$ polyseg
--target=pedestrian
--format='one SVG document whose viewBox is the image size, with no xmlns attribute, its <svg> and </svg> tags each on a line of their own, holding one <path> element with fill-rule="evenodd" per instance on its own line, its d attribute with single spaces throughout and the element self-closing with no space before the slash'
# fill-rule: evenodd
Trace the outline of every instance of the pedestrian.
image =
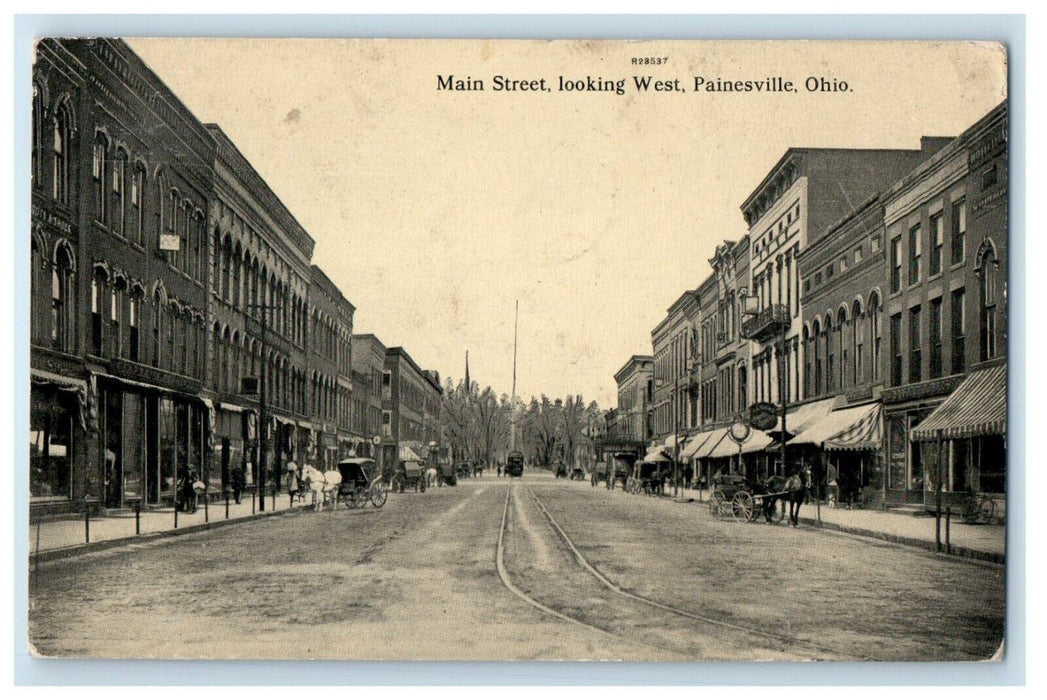
<svg viewBox="0 0 1047 700">
<path fill-rule="evenodd" d="M 500 461 L 497 465 L 497 477 L 501 479 L 502 473 L 502 467 Z"/>
<path fill-rule="evenodd" d="M 238 465 L 232 470 L 231 481 L 231 485 L 236 505 L 241 503 L 241 495 L 246 485 L 245 472 L 242 465 Z"/>
<path fill-rule="evenodd" d="M 181 498 L 183 511 L 187 513 L 194 513 L 196 510 L 197 493 L 195 487 L 195 483 L 197 480 L 195 471 L 190 471 L 186 470 L 183 474 L 183 479 L 180 485 Z"/>
</svg>

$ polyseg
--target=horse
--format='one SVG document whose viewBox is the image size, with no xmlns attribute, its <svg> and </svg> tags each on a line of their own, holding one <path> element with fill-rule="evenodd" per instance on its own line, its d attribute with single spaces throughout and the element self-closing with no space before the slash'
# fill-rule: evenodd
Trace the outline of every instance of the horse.
<svg viewBox="0 0 1047 700">
<path fill-rule="evenodd" d="M 798 526 L 799 511 L 806 495 L 806 483 L 801 473 L 794 473 L 788 477 L 776 476 L 770 477 L 763 483 L 767 493 L 782 494 L 763 499 L 763 507 L 766 520 L 770 524 L 778 499 L 789 503 L 789 521 L 793 527 Z"/>
<path fill-rule="evenodd" d="M 333 508 L 337 506 L 339 493 L 342 482 L 342 476 L 339 470 L 335 469 L 323 472 L 324 481 L 323 496 L 324 503 L 330 502 Z"/>
<path fill-rule="evenodd" d="M 438 470 L 434 467 L 430 467 L 424 474 L 427 489 L 438 485 L 439 481 Z"/>
<path fill-rule="evenodd" d="M 304 465 L 302 468 L 302 476 L 301 478 L 302 488 L 310 492 L 312 496 L 312 506 L 315 511 L 319 511 L 323 509 L 324 499 L 324 492 L 326 485 L 325 474 L 310 465 Z"/>
</svg>

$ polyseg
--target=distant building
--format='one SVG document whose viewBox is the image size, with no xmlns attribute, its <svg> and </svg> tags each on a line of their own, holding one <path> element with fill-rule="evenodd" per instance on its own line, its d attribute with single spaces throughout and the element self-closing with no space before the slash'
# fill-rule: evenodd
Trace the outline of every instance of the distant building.
<svg viewBox="0 0 1047 700">
<path fill-rule="evenodd" d="M 388 424 L 383 417 L 383 407 L 384 379 L 386 348 L 374 334 L 355 334 L 352 339 L 353 346 L 352 365 L 354 379 L 353 392 L 354 413 L 353 432 L 362 434 L 365 439 L 357 449 L 359 455 L 379 459 L 382 451 L 380 447 L 376 447 L 374 439 L 379 437 L 379 442 L 391 437 L 391 411 Z M 386 425 L 389 431 L 387 435 Z"/>
<path fill-rule="evenodd" d="M 309 312 L 308 352 L 310 373 L 308 379 L 311 401 L 309 414 L 313 430 L 313 465 L 324 470 L 334 468 L 352 449 L 353 439 L 350 430 L 349 420 L 351 384 L 351 351 L 353 307 L 321 269 L 313 264 L 308 298 Z"/>
<path fill-rule="evenodd" d="M 649 418 L 653 395 L 653 357 L 646 355 L 634 355 L 614 374 L 618 392 L 617 407 L 609 418 L 614 420 L 607 427 L 607 437 L 624 442 L 634 442 L 638 445 L 645 445 L 652 436 Z"/>
<path fill-rule="evenodd" d="M 651 331 L 653 358 L 652 395 L 653 429 L 655 440 L 672 449 L 674 440 L 684 438 L 690 429 L 697 425 L 697 409 L 698 385 L 691 372 L 696 357 L 698 305 L 693 291 L 686 291 L 668 308 L 666 317 Z"/>
</svg>

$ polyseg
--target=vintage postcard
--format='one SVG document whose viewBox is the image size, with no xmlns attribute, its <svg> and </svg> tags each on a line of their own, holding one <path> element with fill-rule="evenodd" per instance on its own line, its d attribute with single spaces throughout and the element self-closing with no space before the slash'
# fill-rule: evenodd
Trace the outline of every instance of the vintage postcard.
<svg viewBox="0 0 1047 700">
<path fill-rule="evenodd" d="M 1006 45 L 985 42 L 372 40 L 39 38 L 32 64 L 29 462 L 29 563 L 29 645 L 41 657 L 342 660 L 941 661 L 999 660 L 1004 653 L 1007 486 L 1008 55 Z"/>
</svg>

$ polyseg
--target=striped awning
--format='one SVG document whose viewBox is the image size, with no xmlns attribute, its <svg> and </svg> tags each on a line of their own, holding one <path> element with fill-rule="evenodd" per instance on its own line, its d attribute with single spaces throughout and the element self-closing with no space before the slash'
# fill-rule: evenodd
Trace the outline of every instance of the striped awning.
<svg viewBox="0 0 1047 700">
<path fill-rule="evenodd" d="M 810 444 L 828 450 L 860 450 L 877 449 L 881 443 L 882 406 L 879 401 L 835 410 L 807 428 L 801 435 L 789 441 L 790 445 Z"/>
<path fill-rule="evenodd" d="M 695 454 L 710 437 L 713 431 L 706 431 L 708 432 L 699 433 L 689 439 L 681 451 L 680 458 L 683 460 L 694 458 Z"/>
<path fill-rule="evenodd" d="M 752 429 L 749 438 L 741 447 L 741 453 L 746 454 L 753 452 L 763 451 L 775 441 L 765 432 L 756 429 Z M 708 457 L 713 458 L 718 458 L 736 456 L 739 452 L 739 446 L 729 435 L 721 440 L 717 446 L 713 448 Z"/>
<path fill-rule="evenodd" d="M 974 371 L 967 376 L 945 401 L 928 416 L 912 433 L 912 441 L 967 438 L 989 435 L 1002 435 L 1006 433 L 1007 399 L 1007 367 L 1005 363 L 993 367 Z"/>
<path fill-rule="evenodd" d="M 731 441 L 727 436 L 727 428 L 719 428 L 713 430 L 708 433 L 709 437 L 698 449 L 692 457 L 700 459 L 710 457 L 712 451 L 724 440 Z"/>
</svg>

